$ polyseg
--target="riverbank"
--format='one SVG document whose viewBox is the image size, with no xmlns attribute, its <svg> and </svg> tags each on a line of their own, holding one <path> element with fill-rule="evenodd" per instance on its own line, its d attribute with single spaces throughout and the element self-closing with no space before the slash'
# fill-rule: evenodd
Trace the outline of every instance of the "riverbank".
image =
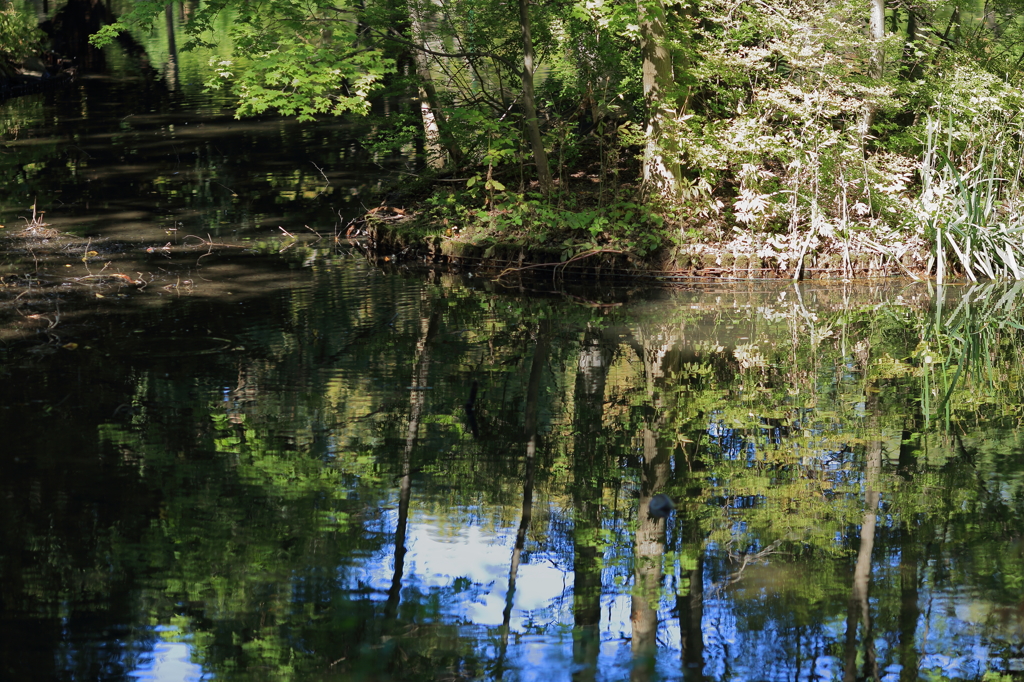
<svg viewBox="0 0 1024 682">
<path fill-rule="evenodd" d="M 380 205 L 366 212 L 354 226 L 368 234 L 379 258 L 480 267 L 496 272 L 549 268 L 595 273 L 620 273 L 648 278 L 801 279 L 844 280 L 900 276 L 914 279 L 935 276 L 934 239 L 926 239 L 927 227 L 919 216 L 921 187 L 913 181 L 915 160 L 907 155 L 899 163 L 904 172 L 899 183 L 875 189 L 870 203 L 859 203 L 844 191 L 832 196 L 816 189 L 802 189 L 789 205 L 778 197 L 793 193 L 764 191 L 756 197 L 742 185 L 723 181 L 713 186 L 697 176 L 671 200 L 645 192 L 641 163 L 644 151 L 636 145 L 621 146 L 611 155 L 608 141 L 592 133 L 575 140 L 574 157 L 554 166 L 554 189 L 543 194 L 527 163 L 480 164 L 466 163 L 436 171 L 424 168 L 416 175 L 401 173 L 379 192 Z"/>
<path fill-rule="evenodd" d="M 746 250 L 734 242 L 696 243 L 678 247 L 660 249 L 647 257 L 612 248 L 589 248 L 583 243 L 566 258 L 566 245 L 523 242 L 502 234 L 476 235 L 452 235 L 431 233 L 432 226 L 422 224 L 414 217 L 386 224 L 369 217 L 367 228 L 376 256 L 385 261 L 415 261 L 482 268 L 503 273 L 539 268 L 580 271 L 592 274 L 613 273 L 659 279 L 693 278 L 750 279 L 815 279 L 838 280 L 902 276 L 914 279 L 927 277 L 927 254 L 908 249 L 900 259 L 878 250 L 844 248 L 844 244 L 830 244 L 826 250 L 806 253 L 796 259 L 765 256 L 755 250 Z M 771 242 L 766 240 L 760 251 L 771 249 Z"/>
<path fill-rule="evenodd" d="M 369 236 L 375 256 L 383 262 L 418 262 L 480 268 L 499 274 L 532 269 L 555 269 L 582 273 L 630 275 L 652 279 L 810 279 L 843 280 L 884 277 L 927 278 L 933 265 L 928 244 L 921 235 L 894 230 L 877 221 L 872 230 L 837 230 L 827 225 L 769 234 L 726 222 L 725 217 L 655 209 L 632 197 L 640 188 L 626 183 L 609 190 L 594 187 L 600 180 L 582 168 L 566 174 L 570 180 L 556 196 L 545 198 L 534 192 L 474 192 L 471 181 L 425 180 L 386 191 L 381 205 L 369 211 L 353 224 L 351 231 Z"/>
</svg>

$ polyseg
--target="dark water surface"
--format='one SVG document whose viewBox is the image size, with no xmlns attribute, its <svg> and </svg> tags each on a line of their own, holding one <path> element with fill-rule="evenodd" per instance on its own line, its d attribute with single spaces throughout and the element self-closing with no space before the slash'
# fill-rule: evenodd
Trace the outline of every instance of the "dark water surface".
<svg viewBox="0 0 1024 682">
<path fill-rule="evenodd" d="M 52 227 L 77 234 L 179 243 L 188 233 L 206 237 L 252 236 L 275 232 L 280 225 L 291 231 L 302 231 L 304 223 L 329 232 L 342 213 L 348 215 L 360 210 L 360 197 L 381 179 L 385 170 L 361 152 L 357 139 L 367 133 L 366 128 L 335 119 L 304 125 L 276 118 L 235 120 L 225 100 L 210 95 L 167 93 L 159 83 L 131 82 L 94 77 L 82 79 L 69 88 L 0 103 L 0 178 L 0 221 L 9 231 L 23 226 L 35 202 Z"/>
<path fill-rule="evenodd" d="M 813 680 L 1020 679 L 1024 671 L 1024 483 L 1022 287 L 946 287 L 890 282 L 845 287 L 762 282 L 664 290 L 572 283 L 555 292 L 545 282 L 495 282 L 463 273 L 383 271 L 354 248 L 325 240 L 283 252 L 251 250 L 207 270 L 193 259 L 191 288 L 149 287 L 45 327 L 15 321 L 0 360 L 0 678 L 15 680 Z M 370 181 L 367 166 L 343 169 L 344 126 L 305 129 L 266 121 L 247 161 L 213 144 L 132 129 L 121 147 L 96 142 L 106 128 L 83 115 L 81 136 L 55 141 L 69 125 L 23 133 L 0 161 L 42 199 L 46 175 L 62 187 L 61 230 L 164 230 L 176 220 L 244 241 L 282 220 L 324 227 L 343 206 L 340 196 Z M 317 197 L 316 169 L 287 196 L 270 188 L 303 160 L 302 148 L 332 179 L 332 198 Z M 138 159 L 135 187 L 112 160 L 101 173 L 95 165 L 151 145 L 159 154 Z M 677 508 L 666 520 L 647 513 L 653 494 L 669 494 Z M 5 187 L 3 220 L 11 222 L 20 190 Z M 84 167 L 71 162 L 71 143 L 92 157 Z M 178 167 L 171 139 L 190 157 Z"/>
</svg>

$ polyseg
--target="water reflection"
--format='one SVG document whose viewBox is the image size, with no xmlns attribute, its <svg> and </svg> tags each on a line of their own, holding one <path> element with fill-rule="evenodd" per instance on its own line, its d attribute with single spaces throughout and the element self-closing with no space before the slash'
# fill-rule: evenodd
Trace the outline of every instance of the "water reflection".
<svg viewBox="0 0 1024 682">
<path fill-rule="evenodd" d="M 359 199 L 386 174 L 387 168 L 370 163 L 357 142 L 366 130 L 337 118 L 303 126 L 285 119 L 235 120 L 223 96 L 172 93 L 158 82 L 111 80 L 98 77 L 84 78 L 71 87 L 0 103 L 0 173 L 6 180 L 0 192 L 0 224 L 17 228 L 35 203 L 53 228 L 77 234 L 136 242 L 178 242 L 188 234 L 219 237 L 249 235 L 283 226 L 290 231 L 305 231 L 304 224 L 325 232 L 363 209 Z"/>
<path fill-rule="evenodd" d="M 82 343 L 92 350 L 42 355 L 7 350 L 0 415 L 9 444 L 0 455 L 1 662 L 9 679 L 433 679 L 854 679 L 978 678 L 1022 669 L 1024 496 L 1019 293 L 988 286 L 938 290 L 891 283 L 876 289 L 760 285 L 673 292 L 582 289 L 567 297 L 510 293 L 480 279 L 383 273 L 363 261 L 322 252 L 288 275 L 295 281 L 241 307 L 186 297 L 104 319 Z M 670 494 L 678 508 L 667 518 L 645 513 L 654 494 Z"/>
<path fill-rule="evenodd" d="M 185 643 L 160 640 L 155 643 L 151 652 L 147 653 L 139 663 L 137 667 L 129 673 L 130 677 L 139 682 L 198 682 L 209 677 L 204 674 L 201 667 L 192 662 L 192 648 Z M 167 628 L 172 633 L 177 628 Z M 156 629 L 161 632 L 161 627 Z"/>
</svg>

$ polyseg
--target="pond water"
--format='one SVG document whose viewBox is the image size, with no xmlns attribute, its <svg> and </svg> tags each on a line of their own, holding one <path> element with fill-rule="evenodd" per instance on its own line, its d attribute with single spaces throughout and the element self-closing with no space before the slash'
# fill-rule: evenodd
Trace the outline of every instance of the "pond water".
<svg viewBox="0 0 1024 682">
<path fill-rule="evenodd" d="M 12 223 L 30 195 L 48 199 L 50 225 L 85 238 L 163 243 L 177 223 L 239 246 L 238 252 L 127 258 L 153 286 L 126 289 L 60 313 L 60 290 L 28 311 L 8 299 L 0 371 L 0 619 L 0 677 L 15 680 L 814 680 L 1019 679 L 1024 672 L 1024 463 L 1021 286 L 931 286 L 894 280 L 853 286 L 752 282 L 661 289 L 588 282 L 490 278 L 471 272 L 381 268 L 346 240 L 310 239 L 279 252 L 263 244 L 278 225 L 329 232 L 380 170 L 349 149 L 354 130 L 336 122 L 304 127 L 272 121 L 237 124 L 208 101 L 173 103 L 120 134 L 122 111 L 60 118 L 111 85 L 99 82 L 6 105 L 24 113 L 17 144 L 8 135 L 0 162 L 19 179 L 2 189 L 3 222 Z M 676 502 L 667 518 L 648 513 L 656 493 Z M 178 132 L 197 121 L 208 131 L 183 140 Z M 171 287 L 186 270 L 192 284 Z M 64 265 L 44 263 L 40 278 Z M 11 256 L 6 273 L 26 266 Z"/>
</svg>

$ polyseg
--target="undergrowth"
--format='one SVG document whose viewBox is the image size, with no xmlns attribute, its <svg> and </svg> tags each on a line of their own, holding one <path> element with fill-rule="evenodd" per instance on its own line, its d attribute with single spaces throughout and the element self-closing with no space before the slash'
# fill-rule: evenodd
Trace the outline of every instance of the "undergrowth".
<svg viewBox="0 0 1024 682">
<path fill-rule="evenodd" d="M 666 246 L 678 242 L 678 233 L 663 216 L 649 206 L 633 201 L 618 199 L 603 204 L 595 194 L 564 190 L 554 197 L 545 197 L 539 192 L 490 191 L 484 188 L 441 189 L 426 200 L 424 208 L 427 219 L 442 226 L 447 236 L 473 242 L 500 237 L 501 241 L 540 246 L 557 246 L 561 248 L 563 261 L 584 252 L 598 250 L 616 250 L 643 258 Z"/>
</svg>

